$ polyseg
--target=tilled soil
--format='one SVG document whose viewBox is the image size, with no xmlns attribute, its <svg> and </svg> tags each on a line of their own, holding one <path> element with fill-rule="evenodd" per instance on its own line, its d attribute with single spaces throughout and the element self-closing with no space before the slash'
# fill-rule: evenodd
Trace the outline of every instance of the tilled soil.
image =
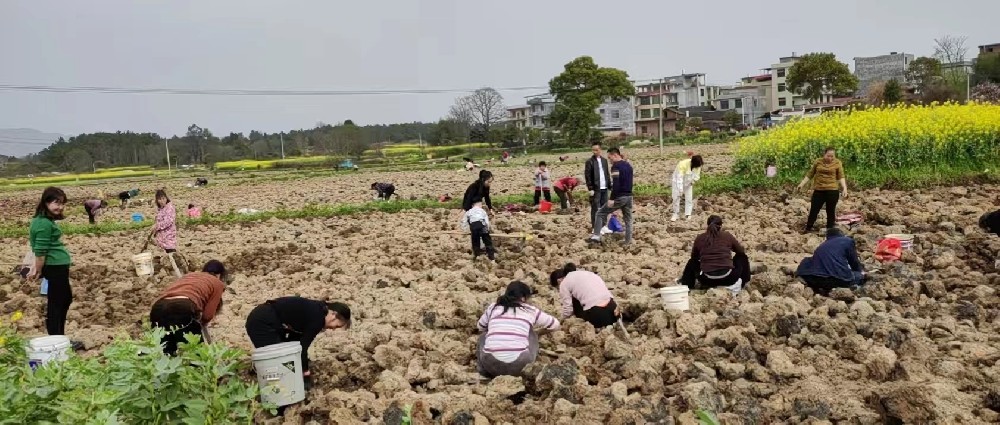
<svg viewBox="0 0 1000 425">
<path fill-rule="evenodd" d="M 138 212 L 151 219 L 156 212 L 151 202 L 157 188 L 165 188 L 181 215 L 188 204 L 196 204 L 209 213 L 224 213 L 241 209 L 274 210 L 281 208 L 298 209 L 310 204 L 356 204 L 372 201 L 371 182 L 394 182 L 400 199 L 436 198 L 444 193 L 460 200 L 467 186 L 477 179 L 479 170 L 465 171 L 460 162 L 453 162 L 454 168 L 446 170 L 375 172 L 364 171 L 288 181 L 288 174 L 250 171 L 232 174 L 205 175 L 210 181 L 209 186 L 202 188 L 187 187 L 195 180 L 193 175 L 188 179 L 151 180 L 138 183 L 121 182 L 82 186 L 63 186 L 70 200 L 70 209 L 66 222 L 80 224 L 88 222 L 81 203 L 103 191 L 111 207 L 103 211 L 98 220 L 128 221 L 133 213 Z M 657 148 L 622 148 L 630 160 L 641 161 L 642 167 L 636 167 L 636 184 L 666 184 L 677 160 L 683 157 L 685 150 L 694 150 L 706 156 L 706 173 L 722 173 L 730 169 L 732 162 L 728 144 L 665 147 L 662 156 Z M 510 165 L 500 165 L 498 160 L 490 164 L 480 161 L 482 166 L 495 174 L 492 196 L 514 195 L 533 192 L 534 160 L 542 160 L 548 163 L 553 179 L 569 176 L 582 177 L 585 161 L 589 154 L 573 153 L 565 163 L 558 162 L 558 154 L 540 155 L 514 159 Z M 27 224 L 32 216 L 42 189 L 0 193 L 0 223 L 17 222 Z M 138 186 L 142 191 L 138 198 L 145 200 L 146 204 L 136 203 L 123 210 L 118 208 L 117 193 Z"/>
<path fill-rule="evenodd" d="M 487 423 L 692 423 L 694 408 L 716 411 L 724 423 L 983 423 L 1000 421 L 1000 301 L 997 296 L 1000 278 L 992 263 L 1000 249 L 1000 239 L 982 234 L 975 224 L 980 214 L 993 207 L 1000 185 L 908 191 L 855 192 L 841 209 L 864 211 L 867 221 L 853 232 L 864 262 L 871 268 L 876 241 L 887 233 L 915 233 L 914 247 L 861 291 L 836 290 L 829 298 L 816 295 L 789 276 L 798 261 L 822 241 L 821 234 L 798 235 L 808 206 L 806 197 L 752 192 L 701 199 L 693 221 L 672 223 L 667 200 L 637 200 L 635 244 L 623 249 L 613 237 L 597 248 L 586 244 L 587 211 L 571 215 L 501 214 L 494 225 L 502 232 L 527 231 L 539 236 L 523 245 L 499 239 L 499 265 L 472 262 L 466 237 L 440 233 L 457 227 L 458 211 L 435 210 L 186 229 L 179 234 L 181 253 L 195 265 L 216 257 L 233 270 L 235 279 L 213 335 L 220 342 L 250 349 L 242 324 L 250 309 L 269 298 L 291 294 L 348 301 L 356 318 L 352 330 L 322 334 L 313 345 L 315 384 L 306 401 L 267 423 L 399 423 L 406 405 L 413 405 L 414 423 L 474 424 Z M 521 279 L 539 291 L 530 302 L 551 313 L 557 312 L 557 292 L 546 283 L 549 271 L 569 261 L 602 275 L 625 310 L 630 338 L 608 328 L 599 332 L 578 319 L 565 319 L 559 332 L 541 338 L 542 354 L 523 376 L 480 381 L 474 368 L 475 321 L 510 280 Z M 75 302 L 70 311 L 68 331 L 93 349 L 108 343 L 116 333 L 135 333 L 155 294 L 172 279 L 161 261 L 153 279 L 135 278 L 128 259 L 141 245 L 140 235 L 67 236 L 75 264 L 72 270 Z M 692 311 L 682 313 L 663 311 L 655 287 L 674 282 L 709 214 L 719 214 L 748 250 L 757 272 L 748 289 L 735 298 L 721 290 L 692 293 Z M 43 299 L 9 274 L 0 278 L 0 313 L 25 310 L 24 328 L 30 334 L 43 334 Z M 14 240 L 0 248 L 3 258 L 21 258 L 26 241 Z"/>
</svg>

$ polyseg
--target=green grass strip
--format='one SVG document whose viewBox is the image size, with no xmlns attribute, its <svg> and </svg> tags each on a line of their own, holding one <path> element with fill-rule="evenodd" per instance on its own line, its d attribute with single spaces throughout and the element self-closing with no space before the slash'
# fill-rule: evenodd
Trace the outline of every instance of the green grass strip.
<svg viewBox="0 0 1000 425">
<path fill-rule="evenodd" d="M 848 181 L 853 190 L 875 188 L 905 190 L 944 185 L 962 185 L 1000 182 L 1000 163 L 991 165 L 981 164 L 970 164 L 963 166 L 924 166 L 900 170 L 878 169 L 846 169 Z M 197 219 L 178 219 L 182 226 L 239 224 L 275 219 L 279 220 L 321 218 L 380 212 L 385 213 L 442 208 L 453 209 L 460 207 L 460 199 L 442 203 L 434 199 L 422 199 L 356 204 L 311 204 L 299 209 L 281 209 L 244 214 L 233 211 L 221 214 L 207 214 Z M 695 189 L 699 196 L 756 191 L 789 191 L 803 178 L 804 171 L 797 170 L 790 172 L 782 172 L 777 178 L 767 179 L 762 173 L 755 175 L 707 175 L 696 184 Z M 61 225 L 64 234 L 104 234 L 135 231 L 148 228 L 152 221 L 136 222 L 104 222 L 93 225 L 65 224 Z M 646 185 L 640 184 L 635 187 L 634 194 L 637 199 L 671 196 L 669 186 L 660 184 Z M 493 196 L 494 207 L 510 204 L 531 204 L 534 193 Z M 0 227 L 0 238 L 27 237 L 27 225 L 9 224 Z"/>
</svg>

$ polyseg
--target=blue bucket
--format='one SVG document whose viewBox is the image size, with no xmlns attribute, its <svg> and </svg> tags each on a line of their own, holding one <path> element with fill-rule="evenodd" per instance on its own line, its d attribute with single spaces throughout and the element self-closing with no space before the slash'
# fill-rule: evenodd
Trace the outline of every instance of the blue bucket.
<svg viewBox="0 0 1000 425">
<path fill-rule="evenodd" d="M 140 213 L 133 213 L 131 217 L 133 222 L 142 222 L 144 218 L 142 214 Z"/>
</svg>

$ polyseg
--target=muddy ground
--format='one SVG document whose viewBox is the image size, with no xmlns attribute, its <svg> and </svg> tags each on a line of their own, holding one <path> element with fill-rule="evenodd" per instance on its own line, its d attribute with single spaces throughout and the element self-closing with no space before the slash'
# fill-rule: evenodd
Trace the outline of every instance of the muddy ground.
<svg viewBox="0 0 1000 425">
<path fill-rule="evenodd" d="M 151 219 L 155 214 L 155 209 L 150 202 L 157 188 L 165 188 L 181 214 L 188 204 L 196 204 L 209 213 L 224 213 L 241 209 L 272 210 L 280 208 L 298 209 L 308 204 L 356 204 L 372 201 L 371 182 L 393 182 L 401 199 L 435 198 L 446 193 L 460 199 L 469 184 L 477 179 L 479 168 L 472 172 L 463 171 L 460 161 L 451 169 L 387 172 L 362 170 L 358 172 L 291 180 L 295 176 L 280 172 L 204 173 L 211 183 L 205 188 L 187 187 L 196 179 L 194 174 L 190 178 L 150 180 L 136 183 L 115 182 L 81 186 L 67 185 L 63 187 L 70 199 L 69 223 L 83 224 L 88 221 L 82 206 L 84 200 L 96 197 L 103 191 L 111 207 L 98 220 L 128 221 L 133 213 L 138 212 Z M 642 169 L 636 169 L 636 184 L 666 184 L 673 167 L 689 148 L 704 154 L 707 159 L 707 173 L 728 172 L 733 160 L 728 153 L 729 145 L 717 144 L 688 147 L 674 146 L 666 147 L 662 156 L 657 148 L 622 149 L 629 158 L 642 163 Z M 533 191 L 534 160 L 540 160 L 548 162 L 553 179 L 569 176 L 582 176 L 587 153 L 570 153 L 567 162 L 559 163 L 557 154 L 537 155 L 513 160 L 508 166 L 495 161 L 491 164 L 476 160 L 496 175 L 492 196 L 524 194 Z M 20 222 L 25 224 L 30 220 L 42 189 L 31 189 L 0 192 L 0 223 Z M 137 202 L 124 210 L 118 208 L 117 194 L 133 187 L 141 188 L 140 198 L 148 202 L 144 205 Z"/>
<path fill-rule="evenodd" d="M 321 334 L 312 349 L 316 382 L 306 401 L 267 423 L 399 423 L 404 407 L 412 404 L 415 423 L 471 424 L 528 423 L 691 423 L 693 408 L 715 410 L 724 423 L 984 423 L 1000 421 L 1000 276 L 993 267 L 1000 239 L 982 234 L 974 224 L 981 213 L 995 207 L 1000 185 L 906 191 L 864 191 L 843 202 L 843 210 L 863 210 L 868 222 L 852 232 L 868 267 L 878 239 L 885 234 L 907 232 L 917 235 L 914 248 L 860 292 L 836 291 L 828 298 L 817 296 L 788 275 L 798 262 L 822 241 L 820 234 L 798 235 L 808 203 L 804 195 L 790 198 L 774 193 L 742 193 L 701 199 L 693 221 L 671 223 L 667 201 L 652 198 L 637 202 L 635 244 L 626 250 L 612 240 L 597 248 L 585 244 L 586 211 L 571 215 L 501 214 L 495 225 L 502 231 L 532 231 L 540 236 L 522 246 L 501 240 L 498 266 L 472 262 L 466 238 L 440 233 L 456 228 L 457 211 L 435 210 L 186 229 L 179 232 L 180 252 L 194 263 L 221 258 L 236 276 L 213 336 L 224 343 L 250 349 L 243 327 L 246 314 L 257 304 L 273 297 L 295 294 L 343 300 L 351 304 L 356 318 L 353 330 Z M 541 339 L 543 354 L 522 376 L 480 382 L 474 368 L 475 323 L 484 308 L 512 279 L 521 279 L 540 291 L 530 302 L 556 314 L 557 293 L 547 283 L 548 272 L 570 260 L 603 276 L 625 310 L 631 342 L 612 330 L 597 331 L 577 318 L 563 321 L 562 330 Z M 141 245 L 138 234 L 66 237 L 75 262 L 72 272 L 75 300 L 69 314 L 68 333 L 96 350 L 122 332 L 135 333 L 156 293 L 172 280 L 161 262 L 153 279 L 135 278 L 128 259 Z M 710 214 L 723 215 L 726 227 L 742 241 L 759 269 L 747 291 L 734 298 L 721 290 L 693 293 L 691 312 L 664 312 L 655 289 L 679 276 L 693 240 Z M 24 330 L 31 335 L 43 334 L 43 300 L 34 286 L 25 286 L 8 274 L 0 278 L 0 313 L 25 310 Z M 0 250 L 2 258 L 20 258 L 26 240 L 7 240 Z"/>
</svg>

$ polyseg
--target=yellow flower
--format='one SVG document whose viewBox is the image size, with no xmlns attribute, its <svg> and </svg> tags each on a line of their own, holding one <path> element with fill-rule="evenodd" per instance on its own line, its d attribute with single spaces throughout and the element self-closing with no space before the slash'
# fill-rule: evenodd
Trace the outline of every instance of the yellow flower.
<svg viewBox="0 0 1000 425">
<path fill-rule="evenodd" d="M 0 346 L 1 346 L 6 342 L 6 338 L 1 336 L 0 337 Z"/>
<path fill-rule="evenodd" d="M 23 318 L 23 313 L 20 311 L 16 311 L 16 312 L 12 314 L 11 319 L 12 322 L 16 322 Z"/>
</svg>

